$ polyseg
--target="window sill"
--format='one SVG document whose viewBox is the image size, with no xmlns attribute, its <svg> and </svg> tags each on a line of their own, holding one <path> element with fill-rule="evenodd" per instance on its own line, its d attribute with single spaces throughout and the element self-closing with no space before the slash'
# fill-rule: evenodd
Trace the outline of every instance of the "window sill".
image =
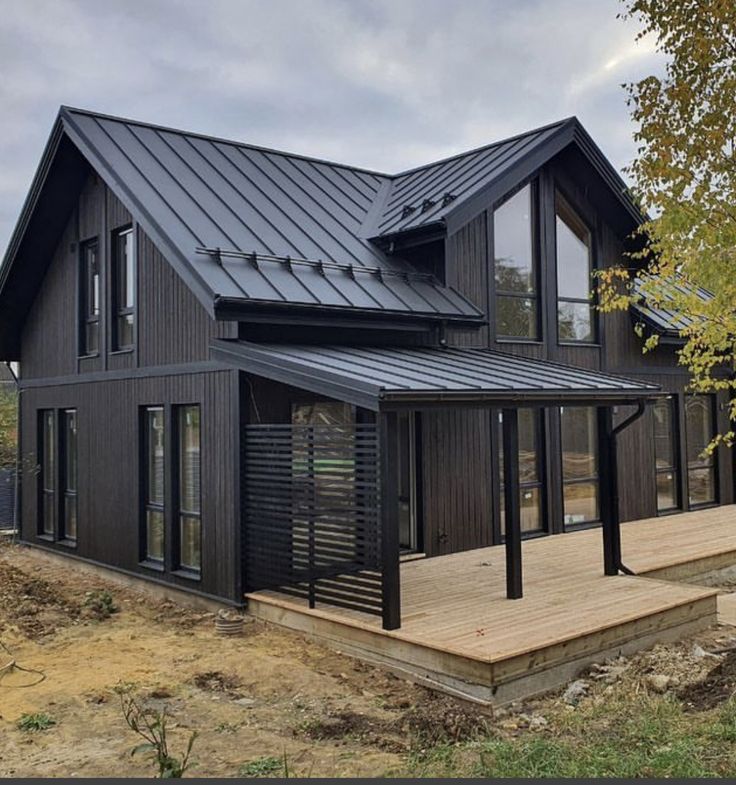
<svg viewBox="0 0 736 785">
<path fill-rule="evenodd" d="M 41 533 L 37 534 L 37 539 L 47 542 L 54 543 L 55 539 L 54 535 L 48 534 Z"/>
<path fill-rule="evenodd" d="M 163 573 L 165 569 L 163 562 L 159 562 L 147 559 L 139 562 L 139 566 L 154 571 L 158 572 Z"/>
<path fill-rule="evenodd" d="M 198 571 L 181 568 L 171 572 L 174 576 L 196 582 L 201 582 L 201 572 Z"/>
<path fill-rule="evenodd" d="M 498 344 L 519 344 L 543 347 L 546 343 L 541 340 L 520 338 L 504 337 L 496 337 L 495 342 Z"/>
<path fill-rule="evenodd" d="M 132 354 L 134 351 L 134 347 L 129 347 L 127 348 L 112 350 L 109 352 L 109 356 L 113 356 L 124 355 Z"/>
<path fill-rule="evenodd" d="M 99 353 L 90 354 L 86 354 L 78 355 L 78 360 L 82 361 L 83 360 L 87 360 L 96 359 L 100 357 L 100 353 L 98 352 Z"/>
<path fill-rule="evenodd" d="M 58 544 L 67 548 L 73 549 L 77 549 L 77 539 L 65 538 L 58 541 Z"/>
<path fill-rule="evenodd" d="M 585 348 L 594 348 L 599 349 L 601 348 L 601 344 L 597 342 L 577 341 L 558 341 L 558 346 L 566 347 Z"/>
</svg>

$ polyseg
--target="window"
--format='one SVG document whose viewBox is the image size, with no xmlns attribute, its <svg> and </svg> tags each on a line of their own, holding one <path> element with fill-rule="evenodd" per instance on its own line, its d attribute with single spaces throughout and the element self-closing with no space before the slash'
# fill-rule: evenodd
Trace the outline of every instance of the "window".
<svg viewBox="0 0 736 785">
<path fill-rule="evenodd" d="M 201 489 L 200 412 L 199 405 L 177 407 L 178 451 L 178 477 L 179 557 L 179 567 L 188 570 L 201 571 Z"/>
<path fill-rule="evenodd" d="M 703 394 L 686 396 L 685 408 L 689 501 L 691 508 L 717 502 L 715 454 L 706 453 L 705 449 L 715 436 L 714 419 L 714 402 L 712 396 Z"/>
<path fill-rule="evenodd" d="M 144 487 L 145 559 L 154 562 L 163 562 L 164 556 L 165 469 L 165 432 L 163 407 L 148 407 L 143 414 L 144 444 Z"/>
<path fill-rule="evenodd" d="M 590 297 L 592 266 L 592 239 L 590 231 L 562 196 L 558 192 L 555 197 L 558 315 L 558 341 L 563 342 L 594 342 L 595 336 L 594 312 Z"/>
<path fill-rule="evenodd" d="M 61 539 L 77 540 L 78 518 L 78 508 L 77 497 L 78 493 L 77 428 L 77 414 L 75 410 L 70 409 L 64 411 L 62 415 L 62 484 L 63 492 L 62 501 L 63 507 L 61 520 L 62 524 Z"/>
<path fill-rule="evenodd" d="M 112 299 L 114 316 L 112 345 L 114 352 L 132 348 L 134 343 L 135 315 L 135 291 L 136 275 L 133 231 L 131 227 L 113 232 L 112 239 L 113 283 Z"/>
<path fill-rule="evenodd" d="M 397 419 L 398 429 L 398 444 L 397 469 L 398 473 L 399 531 L 399 544 L 402 551 L 407 552 L 415 552 L 418 548 L 416 509 L 416 420 L 413 412 L 403 411 L 398 413 Z"/>
<path fill-rule="evenodd" d="M 536 186 L 530 183 L 494 211 L 494 232 L 496 333 L 499 338 L 518 338 L 535 340 L 539 338 L 537 286 L 537 253 L 535 204 Z"/>
<path fill-rule="evenodd" d="M 657 509 L 660 513 L 671 511 L 679 508 L 678 495 L 679 486 L 677 464 L 677 447 L 675 437 L 676 414 L 674 400 L 670 398 L 663 398 L 657 400 L 653 407 L 655 462 L 656 475 Z"/>
<path fill-rule="evenodd" d="M 49 537 L 54 537 L 56 528 L 56 420 L 54 410 L 44 410 L 39 413 L 39 487 L 40 491 L 39 506 L 39 533 Z"/>
<path fill-rule="evenodd" d="M 564 525 L 572 525 L 600 520 L 599 500 L 598 445 L 596 411 L 594 407 L 565 407 L 560 409 L 561 423 L 562 469 L 564 514 Z"/>
<path fill-rule="evenodd" d="M 542 478 L 541 459 L 543 452 L 542 425 L 542 413 L 532 409 L 518 409 L 519 472 L 521 531 L 525 533 L 541 531 L 544 527 L 542 505 Z M 505 535 L 504 459 L 503 450 L 503 417 L 500 411 L 498 415 L 499 433 L 498 441 L 499 447 L 500 507 L 501 534 Z"/>
<path fill-rule="evenodd" d="M 100 290 L 100 272 L 97 239 L 81 244 L 80 296 L 80 354 L 84 356 L 99 354 Z"/>
</svg>

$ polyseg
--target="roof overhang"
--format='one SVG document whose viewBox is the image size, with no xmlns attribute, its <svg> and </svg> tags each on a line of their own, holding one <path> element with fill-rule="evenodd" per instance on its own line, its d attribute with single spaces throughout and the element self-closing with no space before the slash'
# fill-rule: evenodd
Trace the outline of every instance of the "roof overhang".
<svg viewBox="0 0 736 785">
<path fill-rule="evenodd" d="M 418 409 L 444 407 L 538 407 L 568 405 L 611 405 L 632 403 L 661 396 L 657 385 L 551 362 L 474 348 L 388 347 L 364 347 L 276 344 L 258 344 L 242 341 L 213 340 L 209 351 L 212 359 L 253 374 L 375 411 L 407 408 Z"/>
</svg>

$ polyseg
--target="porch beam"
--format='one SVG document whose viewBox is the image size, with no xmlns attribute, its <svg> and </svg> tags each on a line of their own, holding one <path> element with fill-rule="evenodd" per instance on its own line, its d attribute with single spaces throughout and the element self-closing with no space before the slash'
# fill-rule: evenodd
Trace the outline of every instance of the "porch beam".
<svg viewBox="0 0 736 785">
<path fill-rule="evenodd" d="M 504 467 L 505 544 L 507 599 L 523 598 L 520 504 L 520 498 L 518 420 L 518 409 L 510 408 L 502 411 L 503 420 L 502 435 Z"/>
<path fill-rule="evenodd" d="M 401 625 L 400 596 L 400 555 L 399 532 L 398 453 L 398 416 L 396 412 L 386 412 L 378 414 L 380 446 L 380 473 L 381 553 L 382 603 L 383 628 L 387 630 L 398 629 Z"/>
</svg>

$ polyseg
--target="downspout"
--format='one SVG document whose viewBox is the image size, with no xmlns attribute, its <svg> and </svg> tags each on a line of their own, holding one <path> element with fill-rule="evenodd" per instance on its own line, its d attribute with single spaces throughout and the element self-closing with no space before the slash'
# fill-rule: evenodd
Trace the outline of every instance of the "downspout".
<svg viewBox="0 0 736 785">
<path fill-rule="evenodd" d="M 633 571 L 624 564 L 621 557 L 620 538 L 619 500 L 618 471 L 618 445 L 617 438 L 621 432 L 627 428 L 643 416 L 646 410 L 646 402 L 644 398 L 637 401 L 637 410 L 619 424 L 612 428 L 610 435 L 611 463 L 616 474 L 616 480 L 614 486 L 613 503 L 616 514 L 616 521 L 617 537 L 619 541 L 617 553 L 618 553 L 617 566 L 620 571 L 627 575 L 636 575 Z"/>
<path fill-rule="evenodd" d="M 10 362 L 6 362 L 5 364 L 13 379 L 17 394 L 17 409 L 16 420 L 17 436 L 16 461 L 14 483 L 13 538 L 15 541 L 20 531 L 20 523 L 19 519 L 20 513 L 19 506 L 20 474 L 22 461 L 20 452 L 21 448 L 20 441 L 20 412 L 21 408 L 20 404 L 21 392 L 18 378 Z"/>
</svg>

